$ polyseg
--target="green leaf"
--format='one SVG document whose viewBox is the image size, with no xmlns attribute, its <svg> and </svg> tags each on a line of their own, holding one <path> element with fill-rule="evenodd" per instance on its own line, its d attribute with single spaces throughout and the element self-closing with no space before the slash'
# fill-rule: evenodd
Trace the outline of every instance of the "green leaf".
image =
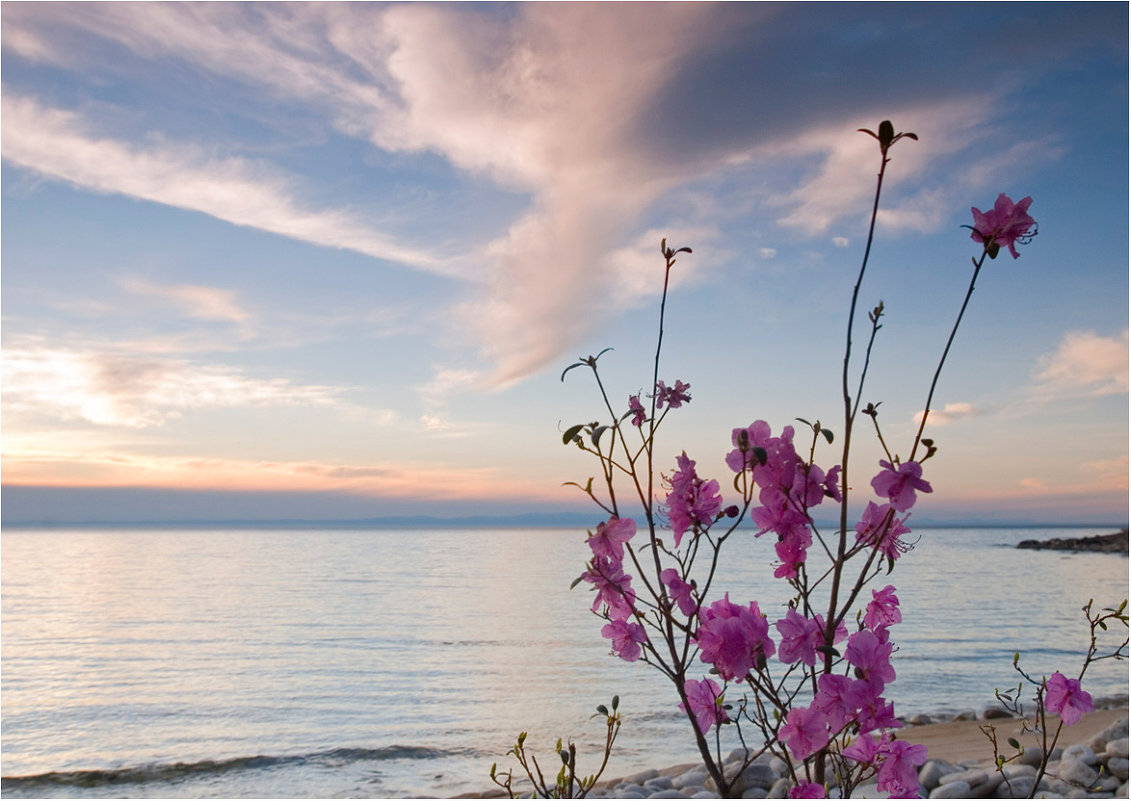
<svg viewBox="0 0 1131 801">
<path fill-rule="evenodd" d="M 609 710 L 605 705 L 601 704 L 596 707 L 597 712 L 605 716 L 609 716 Z"/>
<path fill-rule="evenodd" d="M 615 712 L 619 705 L 619 695 L 614 695 L 612 702 L 612 708 Z"/>
<path fill-rule="evenodd" d="M 584 573 L 573 580 L 570 585 L 570 590 L 574 589 L 584 578 Z"/>
<path fill-rule="evenodd" d="M 578 424 L 570 427 L 565 431 L 562 438 L 563 444 L 569 445 L 584 427 L 584 424 Z"/>
<path fill-rule="evenodd" d="M 1021 747 L 1019 742 L 1013 737 L 1009 737 L 1007 740 L 1008 744 L 1013 748 L 1019 751 Z"/>
<path fill-rule="evenodd" d="M 608 426 L 599 426 L 595 428 L 591 436 L 591 440 L 594 446 L 598 445 L 600 438 L 604 432 L 604 431 L 608 429 Z"/>
<path fill-rule="evenodd" d="M 828 429 L 821 429 L 821 433 L 826 439 L 828 444 L 832 444 L 834 440 L 834 435 L 832 431 Z"/>
</svg>

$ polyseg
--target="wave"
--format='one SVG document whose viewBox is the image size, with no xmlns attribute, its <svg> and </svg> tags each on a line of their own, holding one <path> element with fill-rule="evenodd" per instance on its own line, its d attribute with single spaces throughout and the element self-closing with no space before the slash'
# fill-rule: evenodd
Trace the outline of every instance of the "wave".
<svg viewBox="0 0 1131 801">
<path fill-rule="evenodd" d="M 125 784 L 138 784 L 152 782 L 172 782 L 195 777 L 210 777 L 232 772 L 309 765 L 327 767 L 337 767 L 348 763 L 368 761 L 384 761 L 400 759 L 425 760 L 437 759 L 460 752 L 426 747 L 393 745 L 380 748 L 339 748 L 306 754 L 279 756 L 262 755 L 192 762 L 158 763 L 133 767 L 52 772 L 23 776 L 0 776 L 0 792 L 51 786 L 88 788 Z"/>
</svg>

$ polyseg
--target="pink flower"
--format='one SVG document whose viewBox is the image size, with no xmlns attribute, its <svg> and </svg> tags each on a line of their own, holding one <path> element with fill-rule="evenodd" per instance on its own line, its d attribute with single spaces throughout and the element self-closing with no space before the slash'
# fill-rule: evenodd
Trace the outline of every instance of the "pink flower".
<svg viewBox="0 0 1131 801">
<path fill-rule="evenodd" d="M 790 789 L 788 797 L 792 799 L 821 799 L 826 797 L 826 792 L 823 785 L 812 782 L 803 782 Z"/>
<path fill-rule="evenodd" d="M 693 526 L 708 526 L 713 523 L 722 507 L 722 499 L 719 493 L 719 483 L 714 480 L 705 482 L 696 475 L 695 468 L 695 461 L 688 458 L 685 451 L 677 459 L 678 468 L 671 478 L 671 490 L 668 495 L 667 502 L 670 523 L 677 548 L 684 533 Z"/>
<path fill-rule="evenodd" d="M 661 408 L 666 404 L 669 409 L 673 409 L 680 408 L 683 402 L 690 402 L 691 398 L 688 392 L 691 386 L 677 379 L 674 387 L 669 388 L 665 386 L 664 381 L 658 381 L 656 387 L 657 408 Z"/>
<path fill-rule="evenodd" d="M 843 756 L 864 764 L 873 764 L 886 744 L 886 736 L 877 741 L 872 734 L 860 734 L 850 746 L 844 748 L 841 752 Z"/>
<path fill-rule="evenodd" d="M 805 707 L 795 707 L 786 715 L 786 721 L 779 731 L 779 737 L 790 749 L 796 758 L 805 759 L 829 743 L 829 728 L 825 717 L 819 710 Z"/>
<path fill-rule="evenodd" d="M 608 522 L 598 524 L 596 533 L 589 536 L 587 541 L 595 557 L 602 557 L 619 562 L 624 558 L 624 544 L 633 537 L 636 531 L 636 525 L 634 519 L 611 517 Z"/>
<path fill-rule="evenodd" d="M 814 667 L 816 659 L 816 646 L 823 644 L 824 627 L 821 621 L 801 616 L 795 609 L 791 608 L 786 611 L 786 617 L 778 621 L 775 625 L 780 635 L 779 659 L 786 664 L 792 664 L 799 661 Z"/>
<path fill-rule="evenodd" d="M 899 601 L 896 595 L 894 586 L 889 585 L 878 591 L 872 590 L 873 599 L 868 605 L 865 611 L 864 622 L 865 626 L 874 631 L 878 628 L 900 623 L 902 618 L 899 608 Z"/>
<path fill-rule="evenodd" d="M 824 644 L 825 630 L 825 620 L 819 613 L 811 619 L 800 615 L 795 609 L 789 608 L 784 619 L 778 621 L 775 625 L 781 637 L 779 652 L 779 659 L 788 665 L 800 661 L 810 666 L 815 666 L 817 649 Z M 841 642 L 847 635 L 847 631 L 842 622 L 834 634 L 834 642 Z"/>
<path fill-rule="evenodd" d="M 1028 213 L 1028 209 L 1032 202 L 1032 197 L 1026 197 L 1016 204 L 1003 192 L 998 197 L 992 210 L 984 212 L 972 207 L 974 222 L 971 239 L 984 244 L 991 258 L 995 258 L 998 247 L 1008 247 L 1011 254 L 1015 259 L 1019 257 L 1015 244 L 1018 240 L 1023 243 L 1036 234 L 1036 222 Z"/>
<path fill-rule="evenodd" d="M 741 680 L 760 663 L 774 654 L 775 646 L 768 636 L 769 626 L 764 615 L 760 611 L 756 602 L 752 602 L 746 607 L 731 603 L 728 595 L 706 608 L 700 608 L 700 625 L 695 637 L 701 651 L 701 660 L 713 665 L 724 680 Z"/>
<path fill-rule="evenodd" d="M 893 798 L 919 797 L 920 788 L 917 768 L 926 762 L 928 749 L 923 745 L 912 745 L 900 740 L 894 740 L 881 746 L 882 762 L 877 774 L 879 791 L 890 793 Z"/>
<path fill-rule="evenodd" d="M 684 690 L 693 715 L 701 733 L 706 734 L 712 726 L 726 723 L 729 719 L 721 703 L 721 690 L 714 680 L 708 678 L 701 680 L 687 680 L 684 685 Z M 686 706 L 682 703 L 678 706 L 681 711 L 687 712 Z"/>
<path fill-rule="evenodd" d="M 640 400 L 640 394 L 629 396 L 629 409 L 632 416 L 631 424 L 637 427 L 641 427 L 646 418 L 646 412 Z"/>
<path fill-rule="evenodd" d="M 596 613 L 604 603 L 611 620 L 626 620 L 633 615 L 636 595 L 630 586 L 632 577 L 624 573 L 622 564 L 618 561 L 603 556 L 595 556 L 589 569 L 581 576 L 585 581 L 594 585 L 597 592 L 592 608 Z"/>
<path fill-rule="evenodd" d="M 682 580 L 677 570 L 673 568 L 666 568 L 661 573 L 661 580 L 668 588 L 670 597 L 678 606 L 681 612 L 689 617 L 695 614 L 699 606 L 691 594 L 692 586 Z"/>
<path fill-rule="evenodd" d="M 1068 678 L 1056 671 L 1045 682 L 1044 706 L 1046 711 L 1060 716 L 1065 726 L 1072 726 L 1080 720 L 1083 713 L 1092 711 L 1094 707 L 1091 695 L 1081 689 L 1081 682 L 1077 679 Z"/>
<path fill-rule="evenodd" d="M 894 561 L 912 547 L 900 539 L 901 535 L 911 532 L 904 524 L 906 517 L 901 520 L 895 517 L 894 509 L 888 504 L 878 505 L 870 500 L 861 519 L 856 525 L 857 541 L 866 542 L 878 548 L 885 557 Z"/>
<path fill-rule="evenodd" d="M 633 662 L 638 660 L 641 655 L 640 643 L 647 642 L 647 635 L 643 626 L 636 623 L 623 620 L 614 620 L 602 628 L 601 633 L 603 637 L 612 641 L 612 651 L 626 661 Z"/>
<path fill-rule="evenodd" d="M 818 691 L 814 699 L 813 706 L 821 711 L 826 717 L 832 730 L 837 733 L 848 723 L 854 719 L 858 710 L 867 704 L 871 696 L 867 682 L 836 674 L 822 674 L 818 680 Z"/>
<path fill-rule="evenodd" d="M 760 487 L 775 486 L 787 488 L 792 484 L 795 466 L 800 460 L 793 447 L 794 428 L 785 426 L 780 437 L 773 437 L 769 424 L 760 420 L 746 427 L 732 430 L 732 442 L 736 448 L 726 456 L 727 465 L 736 473 L 753 468 L 755 480 Z M 758 447 L 766 454 L 764 463 L 754 452 Z"/>
<path fill-rule="evenodd" d="M 856 715 L 856 721 L 859 726 L 859 732 L 864 733 L 879 729 L 901 728 L 902 724 L 894 714 L 894 703 L 886 701 L 877 693 L 883 685 L 870 680 L 860 680 L 856 686 L 868 696 Z"/>
<path fill-rule="evenodd" d="M 932 489 L 929 483 L 921 479 L 922 467 L 918 462 L 910 461 L 900 464 L 897 469 L 890 462 L 880 460 L 880 464 L 883 469 L 870 483 L 878 496 L 890 498 L 891 506 L 897 511 L 905 511 L 911 508 L 916 500 L 915 491 L 930 493 Z"/>
<path fill-rule="evenodd" d="M 846 660 L 857 668 L 857 675 L 861 678 L 877 681 L 882 685 L 895 680 L 896 674 L 890 662 L 893 645 L 889 642 L 884 642 L 873 632 L 866 629 L 852 635 L 849 639 L 845 654 Z"/>
</svg>

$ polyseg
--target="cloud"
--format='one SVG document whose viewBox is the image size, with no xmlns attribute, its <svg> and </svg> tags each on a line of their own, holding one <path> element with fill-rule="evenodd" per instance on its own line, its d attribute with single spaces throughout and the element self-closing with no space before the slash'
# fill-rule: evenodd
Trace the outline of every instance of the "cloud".
<svg viewBox="0 0 1131 801">
<path fill-rule="evenodd" d="M 301 405 L 333 407 L 341 405 L 342 388 L 319 385 L 300 385 L 281 378 L 261 379 L 248 377 L 238 368 L 116 353 L 25 344 L 5 347 L 3 363 L 3 394 L 5 413 L 44 415 L 63 420 L 80 420 L 97 425 L 140 429 L 160 425 L 192 409 Z"/>
<path fill-rule="evenodd" d="M 1121 335 L 1106 337 L 1087 331 L 1071 331 L 1065 334 L 1057 349 L 1040 357 L 1035 372 L 1038 394 L 1103 396 L 1128 393 L 1128 368 L 1129 358 L 1128 331 L 1124 330 Z"/>
<path fill-rule="evenodd" d="M 758 250 L 758 254 L 760 258 L 767 259 L 773 259 L 777 254 L 777 250 L 773 248 L 763 247 Z"/>
<path fill-rule="evenodd" d="M 186 284 L 176 285 L 161 285 L 152 283 L 139 278 L 126 278 L 121 282 L 124 288 L 135 294 L 166 299 L 179 306 L 186 315 L 192 318 L 210 321 L 228 322 L 243 326 L 251 322 L 251 314 L 238 305 L 235 292 L 213 287 Z"/>
<path fill-rule="evenodd" d="M 956 421 L 973 417 L 979 414 L 979 410 L 972 404 L 963 402 L 947 403 L 942 409 L 932 409 L 929 416 L 929 423 L 935 427 L 940 427 Z M 914 423 L 920 423 L 923 418 L 923 412 L 919 411 L 914 416 Z"/>
<path fill-rule="evenodd" d="M 32 120 L 47 131 L 51 152 L 33 154 L 43 171 L 100 191 L 119 191 L 188 208 L 319 244 L 346 248 L 450 275 L 467 270 L 484 279 L 457 312 L 494 368 L 488 382 L 501 386 L 543 368 L 600 324 L 604 316 L 652 297 L 659 291 L 623 258 L 649 210 L 692 182 L 734 182 L 748 170 L 783 167 L 751 192 L 770 199 L 777 222 L 803 237 L 819 236 L 870 207 L 877 156 L 874 139 L 845 132 L 877 125 L 876 108 L 922 137 L 902 143 L 879 225 L 887 231 L 933 231 L 969 193 L 1002 173 L 1001 145 L 986 147 L 982 166 L 945 160 L 977 140 L 986 143 L 1015 79 L 1000 68 L 1002 45 L 972 38 L 951 12 L 926 7 L 886 21 L 849 11 L 757 4 L 528 4 L 492 8 L 423 4 L 79 4 L 61 15 L 18 4 L 5 11 L 5 44 L 23 57 L 78 68 L 93 63 L 108 71 L 99 41 L 117 44 L 130 65 L 166 61 L 263 89 L 273 99 L 320 111 L 346 136 L 367 140 L 387 154 L 437 154 L 456 168 L 528 196 L 528 205 L 505 231 L 455 264 L 389 239 L 344 210 L 304 210 L 288 182 L 258 163 L 210 158 L 165 145 L 139 150 L 83 133 L 75 139 L 81 161 L 66 157 L 77 121 L 43 112 Z M 184 192 L 173 191 L 174 181 L 154 180 L 132 187 L 98 169 L 99 157 L 113 167 L 165 175 L 190 179 Z M 1053 144 L 1011 135 L 1005 161 L 1048 155 Z M 955 54 L 947 71 L 920 55 L 924 40 L 930 50 Z M 1018 71 L 1044 50 L 1020 36 Z M 928 164 L 937 165 L 927 188 L 901 195 L 901 184 L 928 174 Z M 1082 39 L 1056 45 L 1067 55 Z M 871 58 L 859 64 L 864 41 Z"/>
<path fill-rule="evenodd" d="M 89 134 L 85 120 L 73 112 L 42 107 L 35 100 L 5 92 L 2 102 L 2 158 L 27 169 L 98 193 L 119 194 L 203 213 L 236 225 L 250 227 L 323 246 L 345 249 L 442 273 L 459 274 L 437 256 L 404 245 L 369 227 L 365 220 L 346 210 L 317 210 L 303 207 L 296 199 L 291 182 L 276 169 L 260 162 L 239 158 L 213 158 L 199 147 L 164 143 L 143 147 Z"/>
</svg>

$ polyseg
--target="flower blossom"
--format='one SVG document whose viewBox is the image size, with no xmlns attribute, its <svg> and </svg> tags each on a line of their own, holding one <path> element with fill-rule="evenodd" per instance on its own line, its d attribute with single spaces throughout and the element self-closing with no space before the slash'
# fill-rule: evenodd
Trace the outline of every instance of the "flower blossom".
<svg viewBox="0 0 1131 801">
<path fill-rule="evenodd" d="M 693 526 L 709 526 L 715 519 L 722 507 L 722 499 L 719 493 L 719 485 L 716 480 L 704 481 L 698 477 L 695 471 L 695 461 L 688 458 L 685 451 L 677 459 L 678 470 L 671 477 L 671 490 L 667 497 L 669 519 L 677 548 L 684 533 Z"/>
<path fill-rule="evenodd" d="M 626 661 L 633 662 L 638 660 L 641 655 L 640 643 L 647 642 L 647 635 L 645 629 L 640 624 L 623 620 L 614 620 L 602 628 L 601 633 L 603 637 L 612 641 L 612 651 Z"/>
<path fill-rule="evenodd" d="M 603 603 L 611 620 L 626 620 L 633 615 L 636 596 L 631 586 L 631 576 L 624 573 L 621 562 L 603 556 L 595 556 L 591 563 L 591 567 L 581 576 L 585 581 L 594 585 L 597 592 L 592 608 L 597 613 Z"/>
<path fill-rule="evenodd" d="M 698 604 L 692 596 L 692 586 L 682 580 L 678 571 L 674 568 L 666 568 L 661 573 L 661 580 L 668 589 L 670 598 L 675 601 L 682 613 L 690 617 L 695 614 L 698 608 Z"/>
<path fill-rule="evenodd" d="M 893 648 L 893 643 L 883 641 L 872 631 L 865 629 L 854 634 L 850 637 L 845 653 L 846 660 L 856 667 L 858 675 L 861 678 L 879 682 L 881 686 L 895 680 L 896 674 L 890 663 L 890 658 Z"/>
<path fill-rule="evenodd" d="M 792 799 L 821 799 L 826 797 L 826 791 L 823 785 L 812 782 L 803 782 L 790 789 L 788 797 Z"/>
<path fill-rule="evenodd" d="M 631 424 L 637 427 L 641 427 L 646 418 L 646 412 L 640 400 L 640 394 L 629 396 L 629 409 L 632 416 Z"/>
<path fill-rule="evenodd" d="M 873 599 L 866 608 L 864 618 L 864 626 L 874 631 L 879 628 L 899 623 L 902 619 L 901 613 L 899 609 L 899 601 L 896 595 L 894 586 L 889 585 L 880 590 L 872 590 Z"/>
<path fill-rule="evenodd" d="M 624 555 L 624 544 L 633 537 L 636 531 L 636 522 L 631 518 L 623 518 L 611 517 L 608 522 L 598 524 L 596 533 L 589 536 L 587 541 L 595 557 L 604 557 L 617 562 L 623 561 Z"/>
<path fill-rule="evenodd" d="M 681 407 L 682 403 L 686 402 L 690 402 L 691 398 L 689 394 L 690 385 L 683 382 L 677 379 L 674 386 L 670 388 L 665 385 L 663 381 L 658 381 L 656 387 L 657 408 L 661 408 L 666 404 L 669 409 L 676 409 Z"/>
<path fill-rule="evenodd" d="M 701 680 L 687 680 L 684 685 L 684 691 L 701 734 L 706 734 L 712 726 L 728 722 L 729 718 L 722 706 L 721 699 L 722 691 L 714 680 L 708 678 Z M 679 706 L 680 711 L 688 712 L 682 701 Z"/>
<path fill-rule="evenodd" d="M 860 520 L 856 525 L 857 542 L 866 542 L 877 548 L 887 558 L 894 561 L 903 553 L 912 547 L 899 538 L 911 531 L 903 525 L 906 519 L 897 519 L 890 504 L 877 505 L 870 500 Z"/>
<path fill-rule="evenodd" d="M 915 491 L 930 493 L 932 489 L 929 483 L 921 479 L 922 469 L 920 463 L 913 461 L 903 462 L 897 468 L 889 462 L 881 460 L 879 464 L 883 469 L 872 480 L 871 484 L 877 495 L 889 498 L 892 507 L 897 511 L 908 511 L 916 501 Z"/>
<path fill-rule="evenodd" d="M 872 695 L 867 682 L 847 676 L 835 674 L 821 674 L 818 680 L 818 691 L 814 699 L 813 706 L 824 714 L 832 730 L 838 732 L 856 717 L 857 711 L 867 705 Z"/>
<path fill-rule="evenodd" d="M 892 798 L 918 797 L 920 790 L 917 768 L 926 762 L 928 750 L 925 745 L 914 745 L 898 740 L 893 740 L 881 746 L 882 761 L 877 774 L 877 786 L 880 791 L 889 793 Z"/>
<path fill-rule="evenodd" d="M 819 613 L 812 618 L 804 617 L 791 607 L 786 613 L 786 617 L 774 624 L 781 636 L 778 657 L 784 664 L 792 664 L 799 661 L 811 667 L 816 663 L 817 649 L 824 645 L 825 623 L 824 619 Z M 847 635 L 847 631 L 843 623 L 838 626 L 834 636 L 834 642 L 841 642 Z"/>
<path fill-rule="evenodd" d="M 1028 209 L 1032 202 L 1032 197 L 1026 197 L 1015 204 L 1006 194 L 1000 193 L 992 210 L 983 212 L 971 207 L 974 219 L 971 236 L 973 240 L 984 244 L 991 258 L 995 257 L 999 247 L 1008 247 L 1014 259 L 1019 257 L 1015 244 L 1018 240 L 1025 244 L 1036 232 L 1036 222 L 1028 213 Z"/>
<path fill-rule="evenodd" d="M 755 602 L 751 602 L 747 608 L 731 602 L 728 596 L 699 611 L 700 625 L 696 633 L 696 640 L 700 648 L 702 661 L 713 665 L 724 680 L 741 680 L 757 666 L 775 653 L 775 647 L 768 635 L 769 624 Z"/>
<path fill-rule="evenodd" d="M 779 732 L 779 737 L 786 744 L 797 759 L 805 759 L 829 743 L 829 728 L 825 717 L 820 711 L 813 708 L 796 706 L 790 710 Z"/>
<path fill-rule="evenodd" d="M 1094 707 L 1091 695 L 1081 689 L 1081 682 L 1077 679 L 1068 678 L 1056 671 L 1045 682 L 1044 706 L 1046 711 L 1060 716 L 1065 726 L 1072 726 L 1080 720 L 1083 713 L 1092 711 Z"/>
</svg>

